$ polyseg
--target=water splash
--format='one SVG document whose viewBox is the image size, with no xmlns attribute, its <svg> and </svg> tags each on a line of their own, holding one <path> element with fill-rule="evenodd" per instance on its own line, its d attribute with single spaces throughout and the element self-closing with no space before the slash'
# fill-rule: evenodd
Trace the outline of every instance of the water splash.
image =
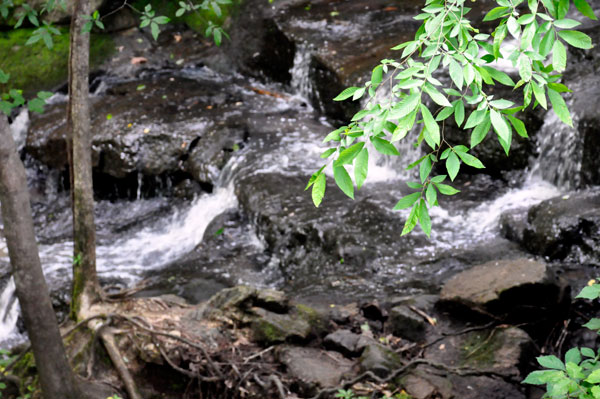
<svg viewBox="0 0 600 399">
<path fill-rule="evenodd" d="M 312 98 L 313 94 L 313 89 L 312 82 L 310 78 L 310 66 L 312 58 L 312 52 L 311 48 L 308 44 L 302 43 L 297 45 L 293 65 L 290 71 L 292 77 L 291 82 L 291 87 L 295 93 L 306 99 Z"/>
</svg>

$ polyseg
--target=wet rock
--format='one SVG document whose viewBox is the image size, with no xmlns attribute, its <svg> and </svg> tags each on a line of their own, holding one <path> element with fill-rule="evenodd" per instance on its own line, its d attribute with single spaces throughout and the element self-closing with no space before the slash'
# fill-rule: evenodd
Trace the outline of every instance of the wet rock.
<svg viewBox="0 0 600 399">
<path fill-rule="evenodd" d="M 388 327 L 395 336 L 401 337 L 412 341 L 419 342 L 424 340 L 428 323 L 423 318 L 423 317 L 417 314 L 406 305 L 402 305 L 391 308 Z"/>
<path fill-rule="evenodd" d="M 514 322 L 519 321 L 528 322 L 539 321 L 551 315 L 557 317 L 557 307 L 562 299 L 561 288 L 544 263 L 528 259 L 514 259 L 489 262 L 472 268 L 456 275 L 443 285 L 440 295 L 440 304 L 457 313 L 471 312 L 505 318 Z"/>
<path fill-rule="evenodd" d="M 362 305 L 361 308 L 362 314 L 368 319 L 378 321 L 383 321 L 387 320 L 388 316 L 387 311 L 380 306 L 379 302 L 376 299 L 375 301 L 369 302 Z"/>
<path fill-rule="evenodd" d="M 337 330 L 325 337 L 323 343 L 325 347 L 331 350 L 335 350 L 343 354 L 348 357 L 354 357 L 359 356 L 367 345 L 373 342 L 372 338 L 369 338 L 363 335 L 354 333 L 349 330 L 345 330 Z"/>
<path fill-rule="evenodd" d="M 230 33 L 231 41 L 227 41 L 223 47 L 231 64 L 241 72 L 252 76 L 284 83 L 289 83 L 291 79 L 290 71 L 294 63 L 295 44 L 286 37 L 272 18 L 272 8 L 260 0 L 249 0 L 243 2 L 236 19 L 232 24 Z"/>
<path fill-rule="evenodd" d="M 329 352 L 314 348 L 304 348 L 288 346 L 277 347 L 277 359 L 286 366 L 289 375 L 299 380 L 302 393 L 306 395 L 311 395 L 315 394 L 318 388 L 331 387 L 337 386 L 343 378 L 347 380 L 347 375 L 351 375 L 354 363 L 336 352 Z"/>
<path fill-rule="evenodd" d="M 526 365 L 532 348 L 532 341 L 528 334 L 521 329 L 514 327 L 504 328 L 500 328 L 475 331 L 464 334 L 447 336 L 426 351 L 425 358 L 439 362 L 451 367 L 465 367 L 495 373 L 518 380 L 522 371 Z"/>
<path fill-rule="evenodd" d="M 531 208 L 527 215 L 528 226 L 523 233 L 522 245 L 530 251 L 553 260 L 560 260 L 583 264 L 600 265 L 600 189 L 591 189 L 585 191 L 551 199 L 543 202 Z"/>
<path fill-rule="evenodd" d="M 524 232 L 527 227 L 527 209 L 515 209 L 502 214 L 500 218 L 500 231 L 503 236 L 512 241 L 519 242 L 523 242 L 524 238 L 523 236 Z"/>
<path fill-rule="evenodd" d="M 399 368 L 402 364 L 400 357 L 391 349 L 376 343 L 374 343 L 366 346 L 359 360 L 359 363 L 361 371 L 371 371 L 379 377 L 384 378 L 396 369 Z"/>
<path fill-rule="evenodd" d="M 305 319 L 289 314 L 279 314 L 260 308 L 252 308 L 250 311 L 257 317 L 252 321 L 250 326 L 253 336 L 253 340 L 267 346 L 278 343 L 294 341 L 306 341 L 312 331 L 311 325 Z"/>
</svg>

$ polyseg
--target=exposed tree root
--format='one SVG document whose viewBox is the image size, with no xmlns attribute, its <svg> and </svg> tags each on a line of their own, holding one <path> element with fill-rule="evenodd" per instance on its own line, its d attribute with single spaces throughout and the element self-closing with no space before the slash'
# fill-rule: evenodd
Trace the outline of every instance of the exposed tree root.
<svg viewBox="0 0 600 399">
<path fill-rule="evenodd" d="M 108 353 L 110 358 L 124 385 L 130 399 L 142 399 L 132 376 L 123 360 L 122 356 L 114 340 L 114 335 L 109 327 L 102 326 L 98 333 Z"/>
</svg>

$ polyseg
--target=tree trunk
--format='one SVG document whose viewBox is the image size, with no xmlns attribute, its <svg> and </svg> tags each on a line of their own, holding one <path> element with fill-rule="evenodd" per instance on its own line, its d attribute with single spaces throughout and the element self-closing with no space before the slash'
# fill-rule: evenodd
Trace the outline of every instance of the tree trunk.
<svg viewBox="0 0 600 399">
<path fill-rule="evenodd" d="M 89 101 L 89 48 L 90 34 L 81 32 L 85 21 L 83 17 L 91 13 L 89 0 L 75 0 L 70 33 L 69 78 L 69 100 L 67 114 L 68 138 L 69 145 L 73 216 L 74 251 L 73 274 L 73 284 L 71 310 L 71 317 L 75 319 L 82 316 L 92 303 L 100 300 L 100 291 L 96 271 L 96 246 L 93 191 Z"/>
<path fill-rule="evenodd" d="M 43 393 L 44 399 L 79 399 L 84 396 L 78 390 L 75 378 L 67 360 L 48 290 L 42 271 L 34 230 L 25 170 L 16 149 L 6 116 L 0 113 L 0 199 L 5 235 L 15 282 L 17 296 L 19 300 L 25 325 L 30 339 Z"/>
</svg>

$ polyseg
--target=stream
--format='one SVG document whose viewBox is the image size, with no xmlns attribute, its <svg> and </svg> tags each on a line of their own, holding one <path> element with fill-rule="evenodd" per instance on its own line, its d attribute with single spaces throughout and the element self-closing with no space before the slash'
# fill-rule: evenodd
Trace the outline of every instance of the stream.
<svg viewBox="0 0 600 399">
<path fill-rule="evenodd" d="M 431 211 L 433 227 L 430 240 L 418 228 L 409 237 L 399 238 L 407 213 L 391 211 L 397 199 L 409 192 L 405 182 L 415 178 L 401 167 L 420 157 L 420 152 L 408 142 L 400 144 L 401 159 L 371 156 L 368 180 L 353 202 L 338 190 L 330 173 L 324 204 L 317 210 L 304 188 L 309 176 L 321 166 L 322 139 L 337 123 L 316 100 L 312 61 L 314 44 L 298 41 L 290 70 L 290 83 L 284 84 L 236 73 L 229 75 L 207 65 L 186 65 L 181 69 L 167 68 L 140 73 L 135 80 L 106 75 L 92 97 L 98 116 L 93 123 L 99 133 L 93 144 L 99 158 L 96 175 L 104 192 L 98 196 L 96 218 L 98 227 L 97 268 L 102 284 L 128 288 L 145 279 L 148 285 L 139 295 L 177 293 L 193 303 L 206 299 L 220 288 L 243 283 L 280 289 L 307 301 L 343 301 L 435 292 L 448 277 L 475 264 L 496 259 L 527 256 L 522 248 L 502 236 L 499 218 L 509 211 L 522 210 L 578 187 L 578 146 L 573 129 L 567 128 L 550 112 L 545 115 L 539 132 L 532 140 L 533 149 L 525 167 L 496 176 L 465 173 L 455 183 L 462 193 L 439 201 L 442 206 Z M 61 95 L 45 115 L 29 122 L 25 113 L 13 122 L 15 137 L 28 154 L 35 218 L 43 268 L 56 304 L 68 302 L 72 247 L 68 198 L 62 164 L 41 154 L 53 145 L 31 136 L 31 131 L 56 133 L 65 127 L 60 115 L 67 97 Z M 27 338 L 19 323 L 19 309 L 9 272 L 5 245 L 0 235 L 0 265 L 5 277 L 0 295 L 0 348 L 7 348 Z M 194 188 L 181 197 L 173 194 L 186 187 Z M 144 83 L 144 91 L 134 90 Z M 103 115 L 112 112 L 111 121 Z"/>
</svg>

